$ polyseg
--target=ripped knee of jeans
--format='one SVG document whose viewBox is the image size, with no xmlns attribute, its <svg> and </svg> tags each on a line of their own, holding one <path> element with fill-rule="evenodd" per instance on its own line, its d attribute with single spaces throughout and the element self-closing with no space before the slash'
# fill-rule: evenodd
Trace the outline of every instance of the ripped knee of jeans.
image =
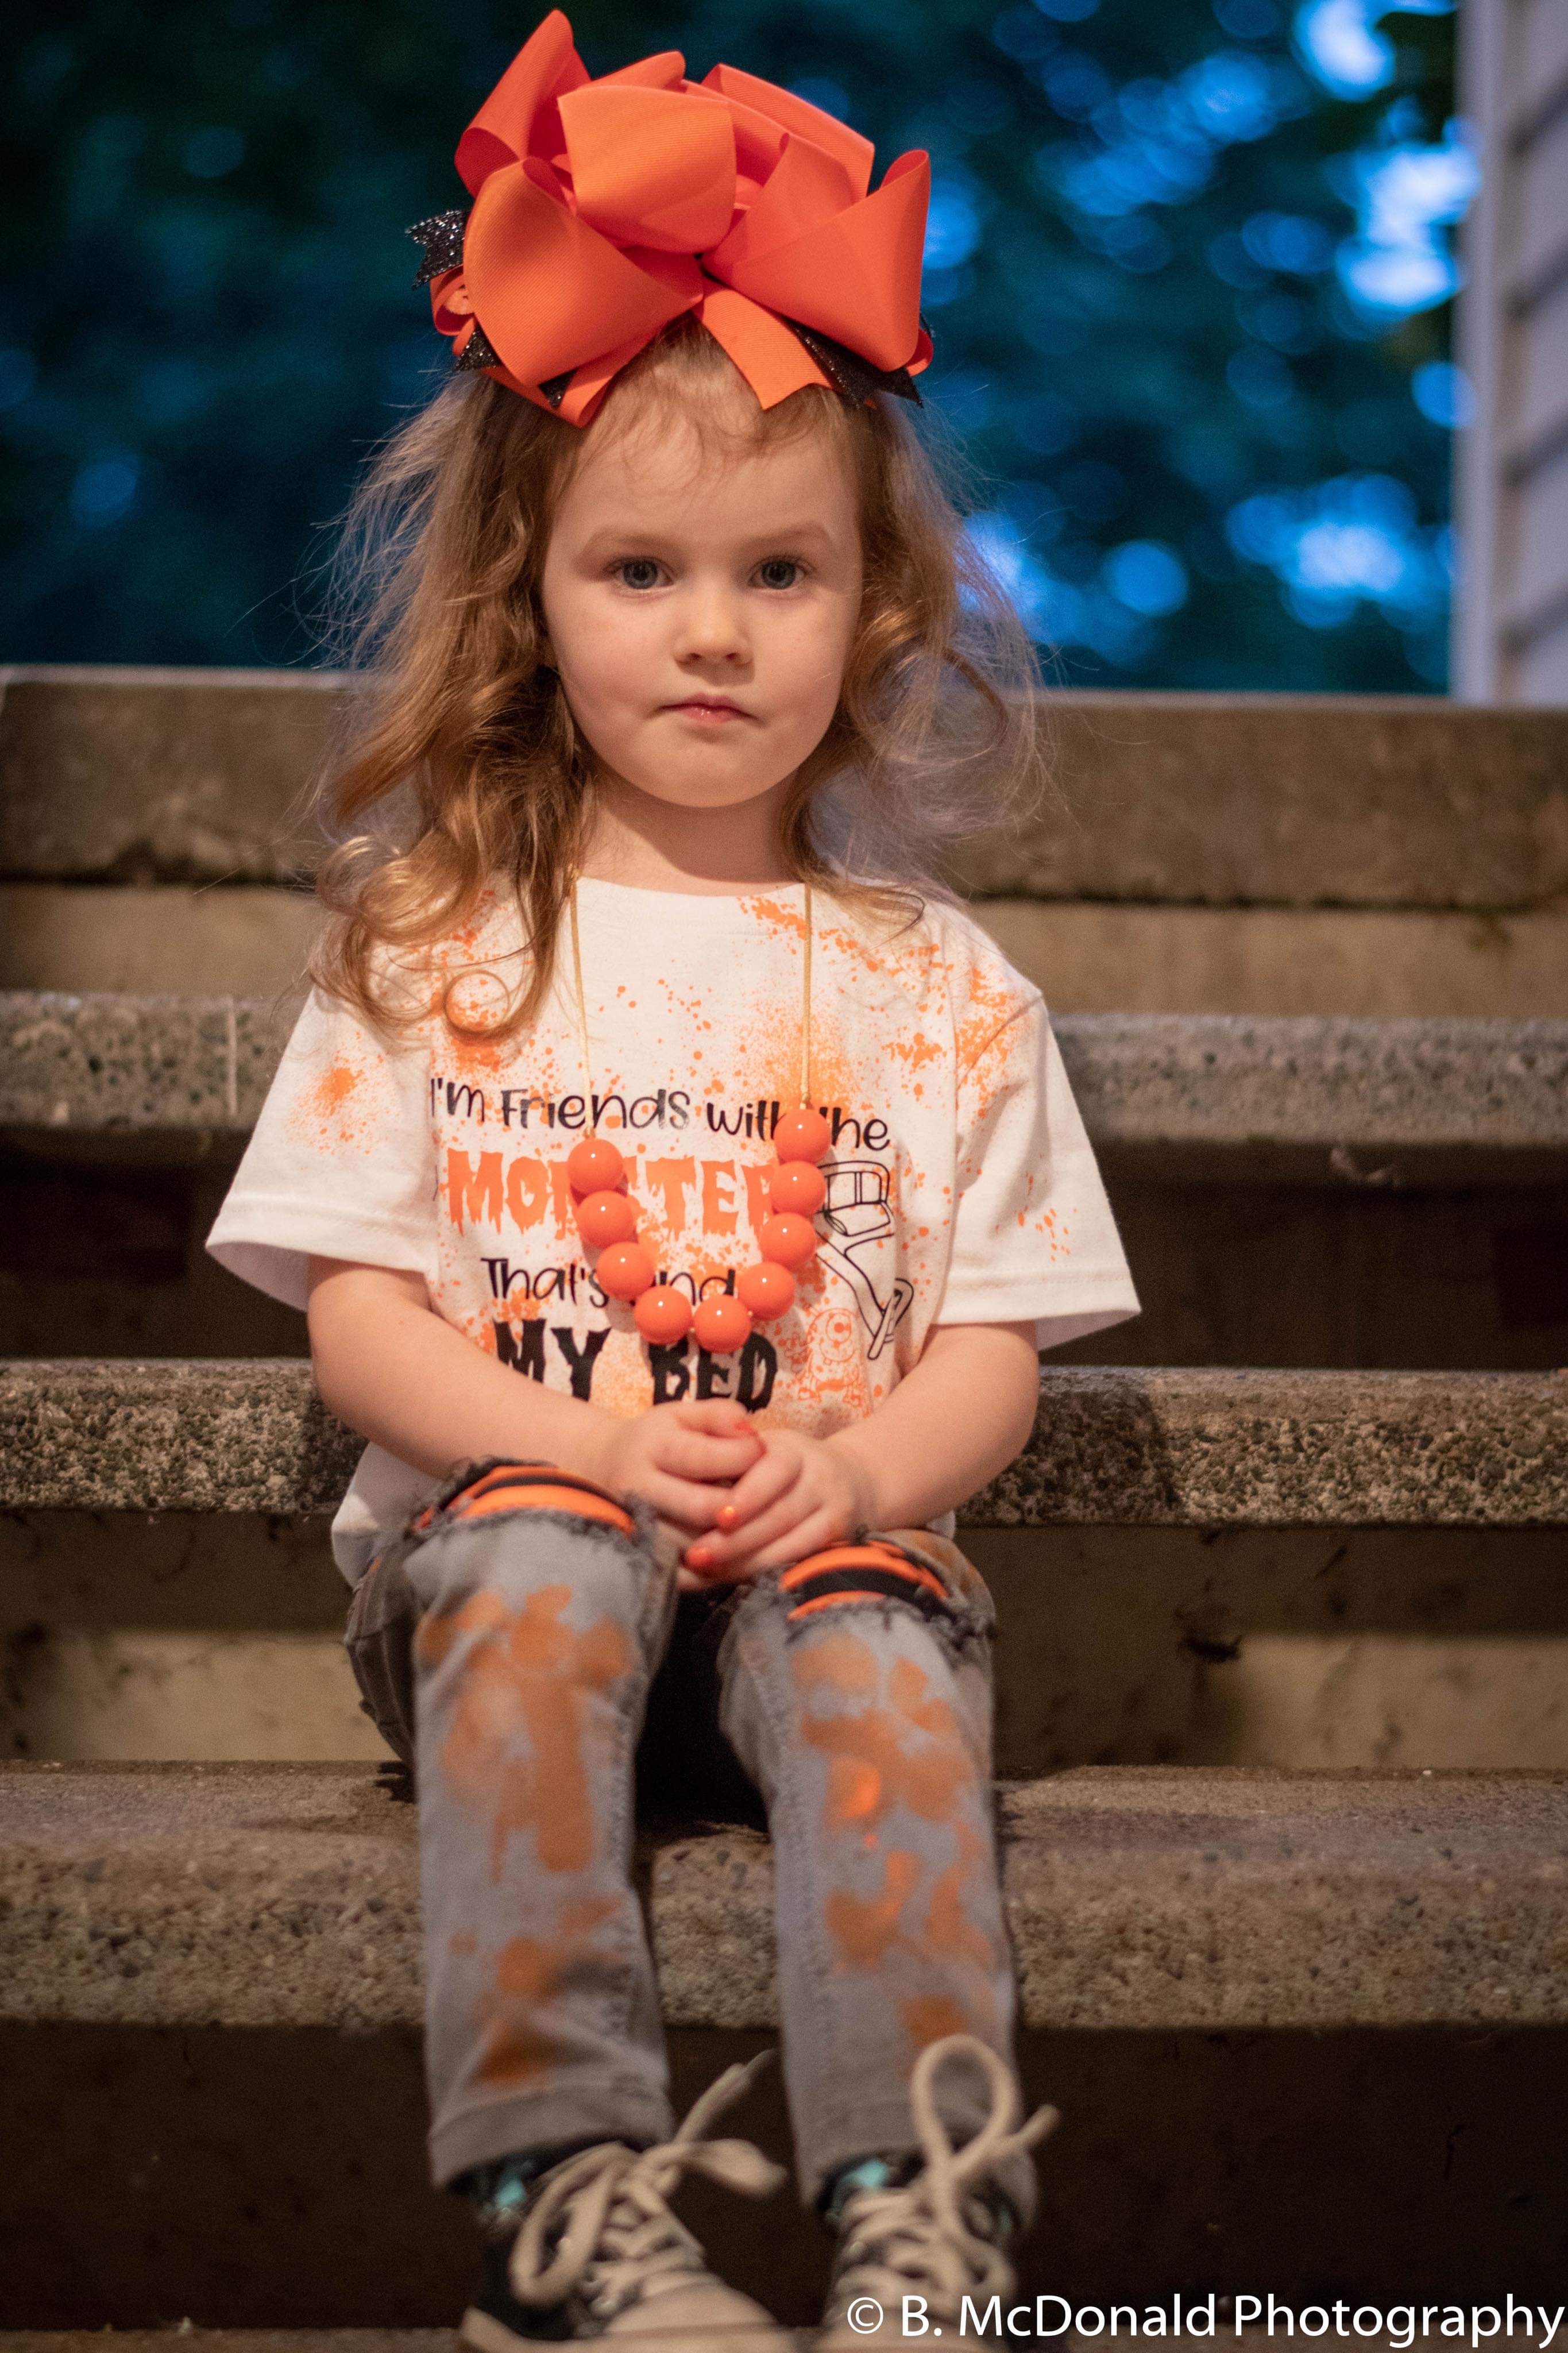
<svg viewBox="0 0 1568 2353">
<path fill-rule="evenodd" d="M 826 1546 L 778 1573 L 773 1589 L 785 1606 L 785 1634 L 797 1635 L 820 1620 L 844 1612 L 906 1609 L 925 1620 L 947 1645 L 955 1649 L 988 1637 L 993 1629 L 989 1615 L 956 1595 L 934 1566 L 913 1550 L 888 1536 L 870 1535 Z"/>
<path fill-rule="evenodd" d="M 432 1498 L 408 1520 L 406 1535 L 416 1539 L 437 1525 L 460 1524 L 488 1516 L 532 1510 L 565 1514 L 612 1530 L 637 1543 L 647 1538 L 650 1515 L 638 1497 L 617 1498 L 595 1482 L 542 1461 L 515 1460 L 494 1456 L 465 1462 L 443 1480 Z"/>
</svg>

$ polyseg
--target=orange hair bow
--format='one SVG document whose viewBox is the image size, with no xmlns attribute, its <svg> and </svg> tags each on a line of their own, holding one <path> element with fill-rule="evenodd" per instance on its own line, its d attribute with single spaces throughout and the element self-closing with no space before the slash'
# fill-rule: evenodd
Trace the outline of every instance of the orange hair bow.
<svg viewBox="0 0 1568 2353">
<path fill-rule="evenodd" d="M 918 301 L 930 181 L 929 157 L 917 149 L 894 159 L 871 194 L 872 145 L 856 132 L 786 90 L 721 63 L 693 84 L 679 52 L 665 52 L 592 80 L 575 51 L 568 18 L 556 8 L 539 26 L 466 130 L 455 160 L 474 203 L 416 224 L 437 327 L 452 339 L 456 365 L 487 374 L 577 427 L 590 422 L 615 375 L 673 318 L 694 311 L 768 408 L 805 385 L 823 384 L 858 402 L 881 390 L 919 401 L 912 378 L 932 356 Z"/>
</svg>

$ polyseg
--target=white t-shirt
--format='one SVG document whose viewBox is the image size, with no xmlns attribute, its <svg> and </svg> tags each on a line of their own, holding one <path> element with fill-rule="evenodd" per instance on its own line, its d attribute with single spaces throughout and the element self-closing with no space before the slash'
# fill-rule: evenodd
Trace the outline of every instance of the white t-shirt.
<svg viewBox="0 0 1568 2353">
<path fill-rule="evenodd" d="M 755 1257 L 773 1122 L 798 1100 L 805 908 L 802 885 L 731 895 L 668 893 L 584 878 L 577 888 L 595 1103 L 589 1114 L 565 923 L 551 995 L 531 1030 L 497 1046 L 455 1035 L 438 1013 L 439 977 L 477 964 L 453 991 L 462 1018 L 492 1020 L 520 987 L 525 932 L 509 891 L 492 886 L 473 920 L 410 967 L 422 1020 L 408 1044 L 394 1043 L 318 989 L 306 999 L 206 1247 L 221 1264 L 272 1296 L 304 1309 L 309 1253 L 419 1271 L 437 1312 L 518 1373 L 626 1416 L 682 1394 L 739 1397 L 760 1424 L 826 1435 L 872 1412 L 916 1362 L 932 1324 L 1033 1319 L 1043 1349 L 1136 1314 L 1139 1301 L 1040 995 L 966 913 L 936 901 L 896 936 L 814 890 L 811 1092 L 834 1128 L 816 1261 L 797 1277 L 796 1303 L 731 1355 L 648 1346 L 626 1305 L 601 1292 L 575 1226 L 565 1158 L 590 1124 L 621 1149 L 658 1275 L 699 1296 Z M 354 1582 L 433 1479 L 369 1444 L 331 1527 L 334 1558 Z"/>
</svg>

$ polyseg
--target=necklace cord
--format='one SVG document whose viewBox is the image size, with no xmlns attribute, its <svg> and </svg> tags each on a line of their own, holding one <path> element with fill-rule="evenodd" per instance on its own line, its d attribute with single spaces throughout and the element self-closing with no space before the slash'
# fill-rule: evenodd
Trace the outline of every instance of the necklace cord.
<svg viewBox="0 0 1568 2353">
<path fill-rule="evenodd" d="M 805 919 L 800 1082 L 800 1097 L 802 1108 L 811 1104 L 811 1063 L 810 1053 L 813 917 L 812 888 L 809 879 L 804 882 Z M 569 906 L 574 985 L 580 1030 L 584 1073 L 589 1115 L 589 1133 L 595 1132 L 594 1092 L 590 1059 L 589 1036 L 580 948 L 576 877 L 573 880 Z"/>
</svg>

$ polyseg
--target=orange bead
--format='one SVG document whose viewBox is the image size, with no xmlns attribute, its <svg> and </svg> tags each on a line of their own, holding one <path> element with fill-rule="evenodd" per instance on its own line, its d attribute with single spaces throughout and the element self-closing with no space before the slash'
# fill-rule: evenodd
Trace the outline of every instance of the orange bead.
<svg viewBox="0 0 1568 2353">
<path fill-rule="evenodd" d="M 653 1284 L 657 1269 L 649 1252 L 635 1240 L 615 1243 L 602 1252 L 594 1270 L 601 1288 L 612 1297 L 625 1301 L 635 1300 Z"/>
<path fill-rule="evenodd" d="M 625 1161 L 617 1147 L 595 1136 L 587 1136 L 578 1142 L 567 1157 L 567 1172 L 573 1189 L 585 1196 L 600 1188 L 615 1189 L 624 1181 Z"/>
<path fill-rule="evenodd" d="M 656 1345 L 670 1345 L 684 1338 L 692 1325 L 694 1310 L 685 1293 L 673 1284 L 657 1284 L 639 1294 L 633 1309 L 635 1324 L 644 1338 Z"/>
<path fill-rule="evenodd" d="M 577 1225 L 584 1240 L 590 1247 L 600 1248 L 615 1243 L 630 1240 L 637 1231 L 638 1218 L 637 1207 L 625 1192 L 602 1187 L 582 1197 L 576 1206 Z"/>
<path fill-rule="evenodd" d="M 830 1147 L 832 1135 L 828 1122 L 818 1111 L 807 1106 L 795 1109 L 782 1115 L 774 1131 L 773 1141 L 780 1161 L 819 1162 Z"/>
<path fill-rule="evenodd" d="M 736 1273 L 736 1293 L 758 1321 L 767 1320 L 785 1313 L 794 1303 L 796 1289 L 794 1278 L 784 1266 L 768 1261 L 742 1266 Z"/>
<path fill-rule="evenodd" d="M 764 1260 L 790 1268 L 803 1267 L 815 1256 L 818 1243 L 816 1232 L 808 1219 L 798 1215 L 786 1213 L 769 1217 L 762 1224 L 759 1233 L 759 1248 Z"/>
<path fill-rule="evenodd" d="M 790 1212 L 811 1218 L 820 1209 L 826 1197 L 826 1180 L 818 1168 L 804 1159 L 783 1162 L 770 1176 L 766 1183 L 770 1206 L 775 1213 Z"/>
<path fill-rule="evenodd" d="M 737 1295 L 721 1292 L 700 1302 L 695 1312 L 692 1329 L 700 1347 L 712 1353 L 725 1353 L 740 1347 L 751 1334 L 752 1320 L 751 1312 Z"/>
</svg>

